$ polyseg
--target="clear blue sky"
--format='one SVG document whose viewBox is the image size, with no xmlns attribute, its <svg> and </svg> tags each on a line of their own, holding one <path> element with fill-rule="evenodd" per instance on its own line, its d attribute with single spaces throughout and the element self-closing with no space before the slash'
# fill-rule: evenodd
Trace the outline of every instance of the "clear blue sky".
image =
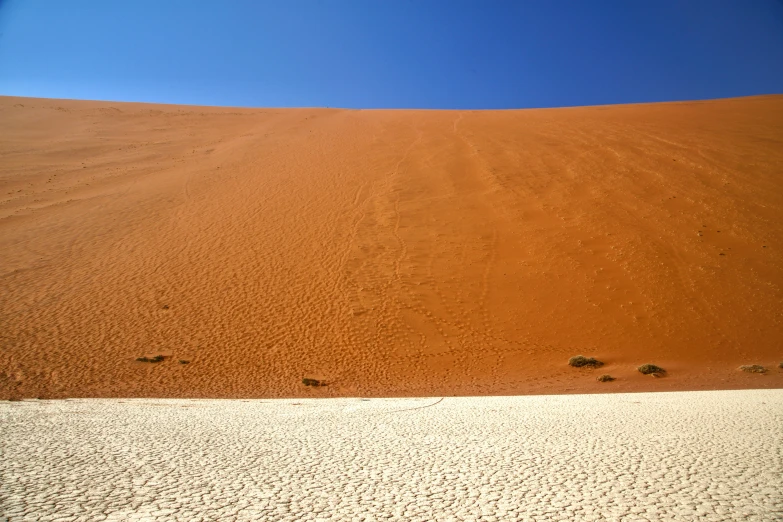
<svg viewBox="0 0 783 522">
<path fill-rule="evenodd" d="M 516 0 L 512 1 L 408 0 L 307 1 L 287 0 L 0 0 L 0 94 L 26 96 L 240 106 L 319 106 L 365 108 L 523 108 L 712 98 L 783 92 L 783 0 Z"/>
</svg>

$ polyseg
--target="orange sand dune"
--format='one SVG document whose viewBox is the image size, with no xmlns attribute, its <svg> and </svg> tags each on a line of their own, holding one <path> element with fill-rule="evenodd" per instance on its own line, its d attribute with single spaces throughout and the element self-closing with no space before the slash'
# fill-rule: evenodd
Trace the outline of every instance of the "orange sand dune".
<svg viewBox="0 0 783 522">
<path fill-rule="evenodd" d="M 233 397 L 496 394 L 783 387 L 783 222 L 783 95 L 698 102 L 514 111 L 464 111 L 285 109 L 233 109 L 0 97 L 0 397 L 134 396 Z M 575 354 L 592 355 L 608 363 L 602 370 L 572 369 L 565 362 Z M 668 377 L 657 379 L 637 373 L 634 366 L 648 361 L 667 368 Z M 757 363 L 771 368 L 767 375 L 739 373 L 736 366 Z M 328 380 L 322 389 L 302 386 L 304 376 Z M 136 362 L 137 356 L 171 355 L 161 363 Z M 618 381 L 597 383 L 599 373 L 611 373 Z"/>
</svg>

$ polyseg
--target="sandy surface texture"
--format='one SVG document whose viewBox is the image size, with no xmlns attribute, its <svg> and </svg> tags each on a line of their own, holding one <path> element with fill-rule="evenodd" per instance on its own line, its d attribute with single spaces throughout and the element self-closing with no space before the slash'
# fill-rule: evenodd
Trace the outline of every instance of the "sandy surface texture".
<svg viewBox="0 0 783 522">
<path fill-rule="evenodd" d="M 783 387 L 783 198 L 783 95 L 698 102 L 518 111 L 388 111 L 320 109 L 230 109 L 0 97 L 0 397 L 161 397 L 426 396 Z M 565 361 L 580 353 L 607 362 L 601 370 L 570 369 Z M 659 380 L 634 371 L 643 362 L 667 368 L 668 376 Z M 736 371 L 744 363 L 768 366 L 767 375 Z M 328 387 L 303 387 L 302 377 L 326 380 Z M 137 362 L 136 358 L 166 355 L 161 363 Z M 615 382 L 597 383 L 600 372 L 618 377 Z"/>
<path fill-rule="evenodd" d="M 629 521 L 771 521 L 783 518 L 783 390 L 735 391 L 426 399 L 224 400 L 83 399 L 0 403 L 0 418 L 4 440 L 0 448 L 0 510 L 10 522 L 30 520 L 205 521 L 403 520 L 408 521 L 618 520 Z"/>
</svg>

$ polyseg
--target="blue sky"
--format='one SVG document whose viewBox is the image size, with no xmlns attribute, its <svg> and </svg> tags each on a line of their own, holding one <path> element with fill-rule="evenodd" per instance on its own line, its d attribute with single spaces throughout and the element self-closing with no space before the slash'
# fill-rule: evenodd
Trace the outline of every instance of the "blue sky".
<svg viewBox="0 0 783 522">
<path fill-rule="evenodd" d="M 0 94 L 26 96 L 264 107 L 319 106 L 361 108 L 527 108 L 713 98 L 783 92 L 783 0 L 521 0 L 509 1 L 412 0 L 302 1 L 226 0 L 222 1 L 176 0 L 0 0 Z"/>
</svg>

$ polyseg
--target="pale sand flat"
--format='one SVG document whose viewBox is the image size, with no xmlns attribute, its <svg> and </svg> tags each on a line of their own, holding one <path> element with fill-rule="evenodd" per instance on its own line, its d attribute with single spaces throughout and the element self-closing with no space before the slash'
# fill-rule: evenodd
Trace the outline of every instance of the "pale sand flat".
<svg viewBox="0 0 783 522">
<path fill-rule="evenodd" d="M 783 517 L 783 390 L 749 390 L 735 391 L 470 398 L 278 400 L 87 400 L 0 402 L 0 511 L 10 520 L 117 520 L 270 520 L 411 520 L 582 520 L 642 520 L 773 521 Z"/>
</svg>

